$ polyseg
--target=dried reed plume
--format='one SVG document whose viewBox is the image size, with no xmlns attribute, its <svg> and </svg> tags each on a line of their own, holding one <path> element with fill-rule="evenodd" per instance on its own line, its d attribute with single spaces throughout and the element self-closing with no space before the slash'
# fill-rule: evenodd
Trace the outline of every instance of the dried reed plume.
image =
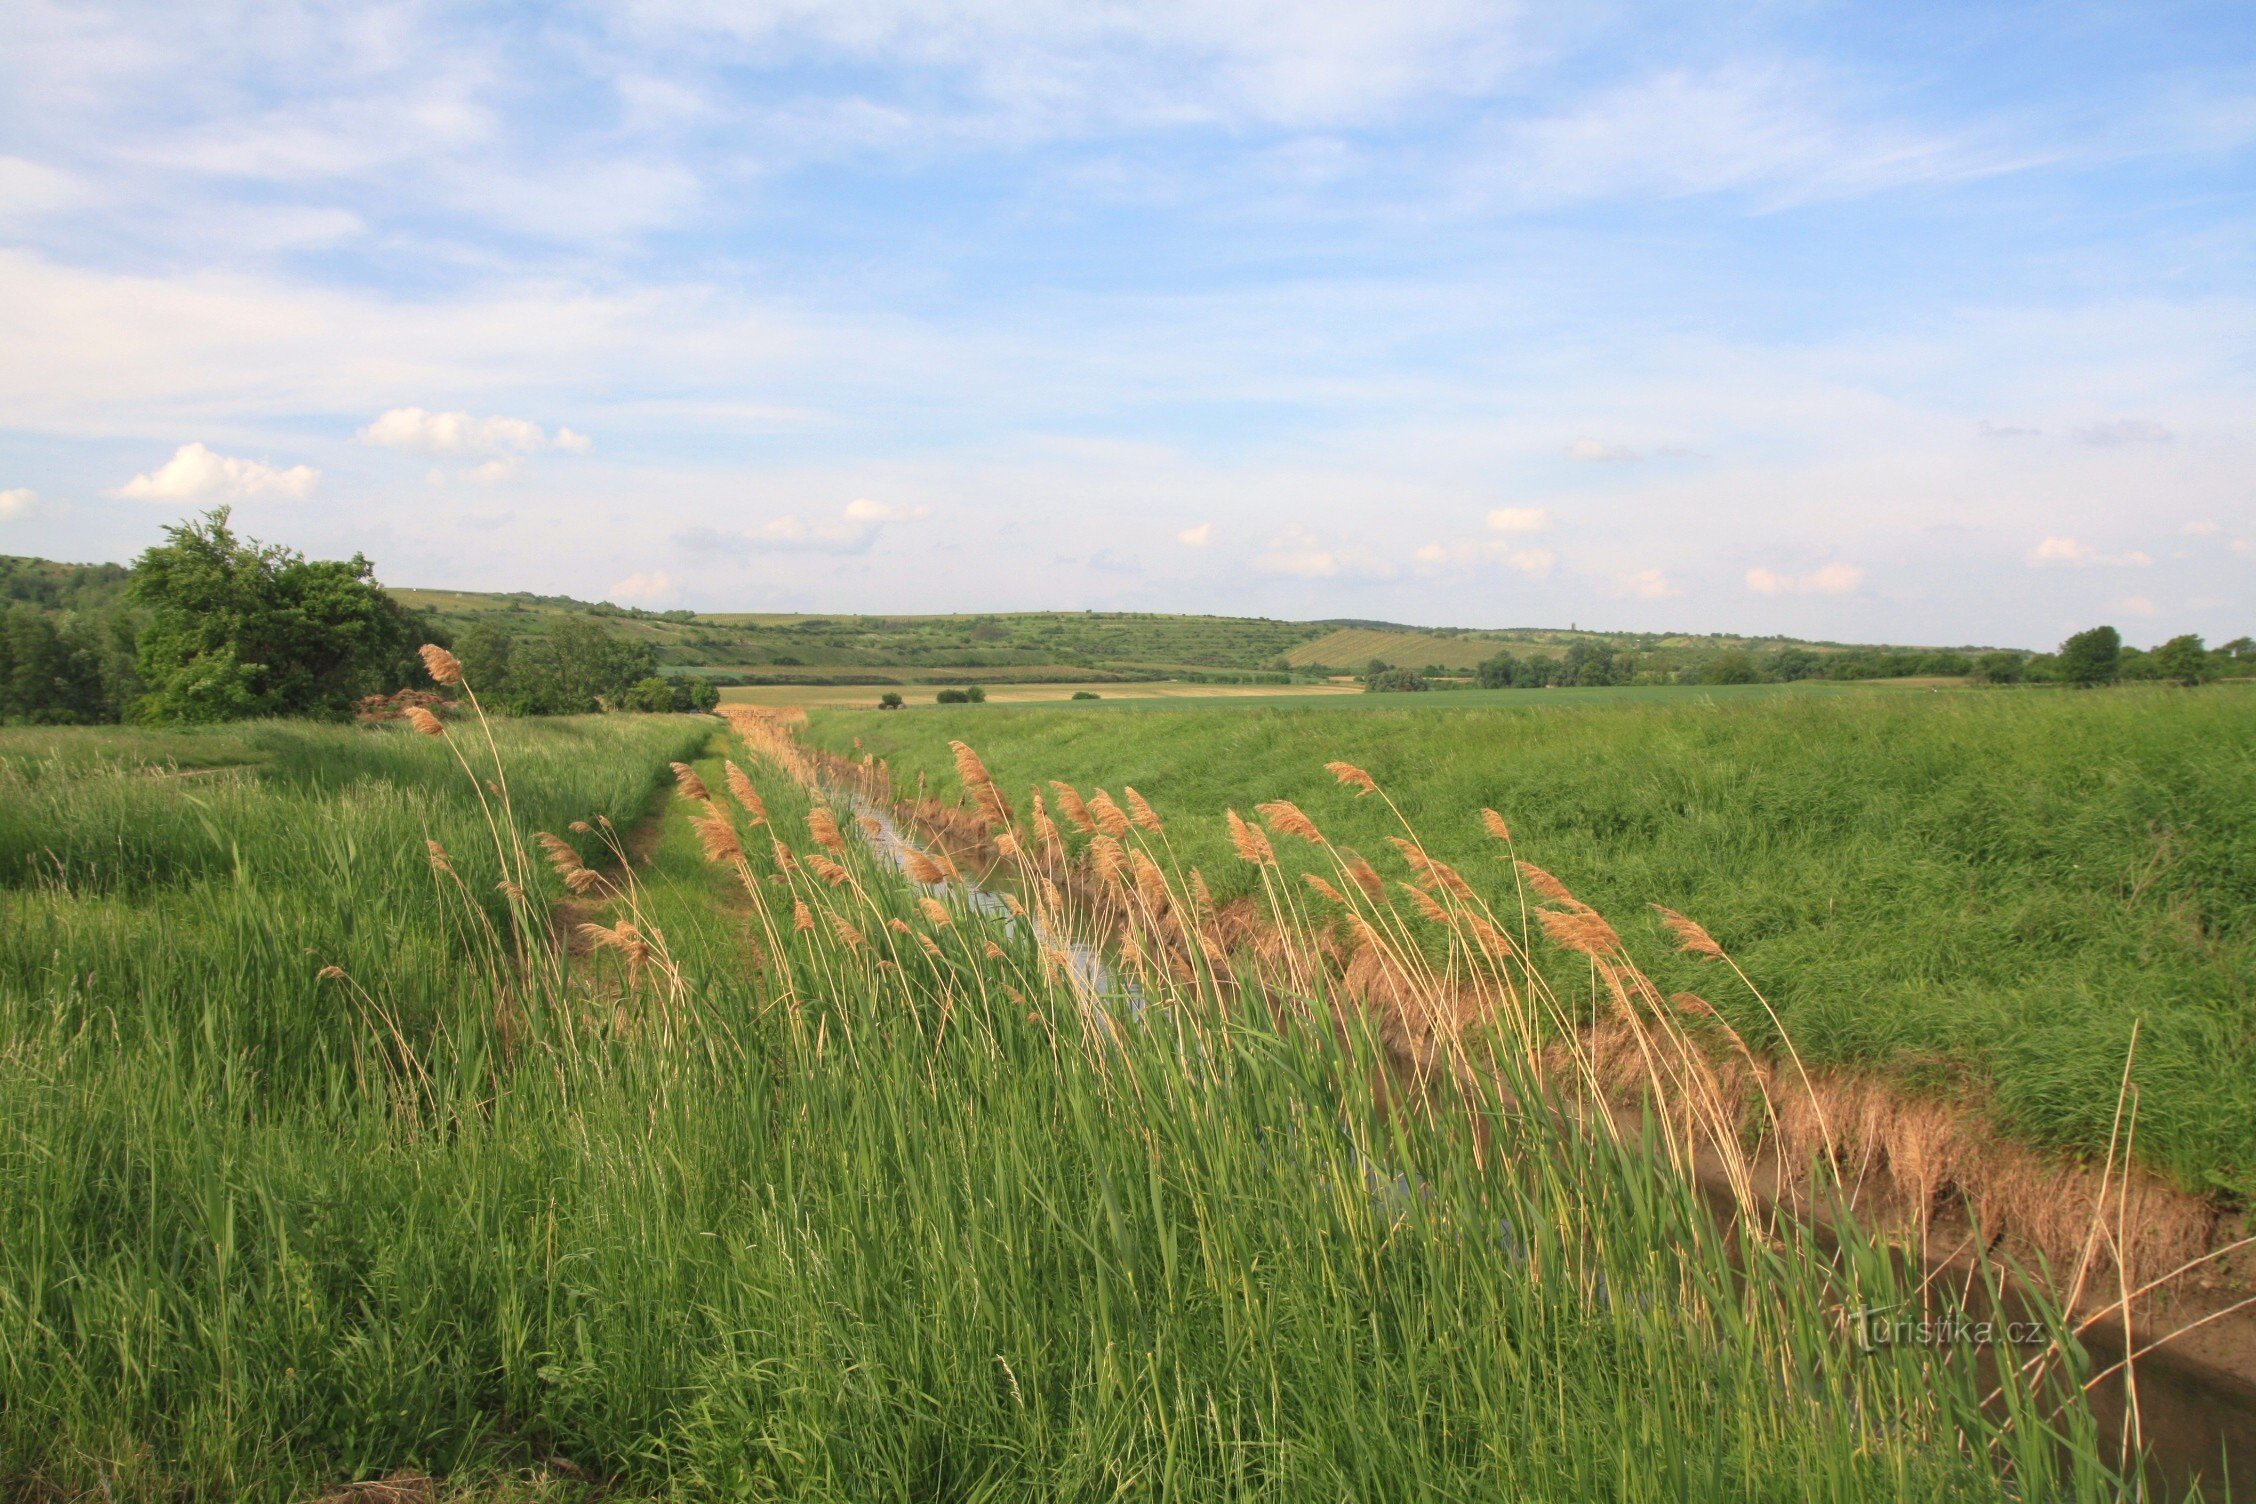
<svg viewBox="0 0 2256 1504">
<path fill-rule="evenodd" d="M 995 845 L 999 854 L 1004 857 L 1015 857 L 1020 849 L 1016 837 L 1008 831 L 1002 831 L 995 836 Z"/>
<path fill-rule="evenodd" d="M 796 932 L 810 932 L 814 930 L 815 924 L 811 911 L 804 901 L 795 899 L 793 906 L 793 927 Z"/>
<path fill-rule="evenodd" d="M 1400 837 L 1389 837 L 1390 842 L 1396 846 L 1424 884 L 1447 892 L 1461 900 L 1472 901 L 1475 895 L 1469 884 L 1451 867 L 1430 855 L 1414 842 Z"/>
<path fill-rule="evenodd" d="M 552 868 L 561 876 L 583 866 L 582 860 L 574 847 L 568 842 L 550 832 L 536 830 L 534 837 Z"/>
<path fill-rule="evenodd" d="M 1099 828 L 1074 786 L 1053 779 L 1051 786 L 1057 797 L 1059 810 L 1083 833 L 1095 833 Z"/>
<path fill-rule="evenodd" d="M 832 886 L 843 886 L 851 880 L 851 873 L 844 866 L 818 853 L 810 853 L 807 859 L 807 867 Z"/>
<path fill-rule="evenodd" d="M 1294 804 L 1284 799 L 1257 804 L 1257 810 L 1278 834 L 1292 836 L 1320 846 L 1323 841 L 1322 833 L 1312 820 Z"/>
<path fill-rule="evenodd" d="M 710 863 L 732 864 L 742 859 L 743 851 L 736 831 L 723 811 L 715 806 L 693 822 L 705 857 Z"/>
<path fill-rule="evenodd" d="M 827 910 L 825 916 L 837 938 L 853 951 L 860 951 L 866 942 L 860 931 L 841 915 Z"/>
<path fill-rule="evenodd" d="M 631 976 L 638 974 L 651 957 L 651 947 L 636 925 L 627 921 L 622 921 L 610 928 L 590 922 L 578 926 L 577 933 L 598 949 L 610 949 L 618 951 L 626 961 Z"/>
<path fill-rule="evenodd" d="M 1511 837 L 1507 823 L 1496 810 L 1484 807 L 1481 812 L 1484 826 L 1488 834 L 1498 840 L 1510 844 Z"/>
<path fill-rule="evenodd" d="M 1351 906 L 1350 902 L 1343 893 L 1319 875 L 1312 872 L 1303 872 L 1303 879 L 1313 889 L 1327 899 L 1344 907 Z"/>
<path fill-rule="evenodd" d="M 1691 993 L 1679 992 L 1671 995 L 1669 1000 L 1679 1011 L 1694 1017 L 1717 1017 L 1717 1010 L 1703 998 Z"/>
<path fill-rule="evenodd" d="M 1132 821 L 1138 827 L 1155 834 L 1163 834 L 1164 828 L 1159 817 L 1142 795 L 1131 786 L 1124 786 L 1124 794 Z"/>
<path fill-rule="evenodd" d="M 1104 834 L 1115 839 L 1126 837 L 1131 827 L 1131 822 L 1106 791 L 1099 787 L 1086 803 L 1088 811 Z"/>
<path fill-rule="evenodd" d="M 454 872 L 448 854 L 443 846 L 435 839 L 426 839 L 428 864 L 436 872 L 452 876 Z"/>
<path fill-rule="evenodd" d="M 810 810 L 807 817 L 807 823 L 811 836 L 818 844 L 835 852 L 844 852 L 846 842 L 833 814 L 827 807 L 817 806 Z"/>
<path fill-rule="evenodd" d="M 1124 851 L 1118 842 L 1108 835 L 1099 835 L 1093 838 L 1088 853 L 1089 862 L 1100 878 L 1108 882 L 1118 881 L 1122 877 L 1125 867 Z"/>
<path fill-rule="evenodd" d="M 575 833 L 587 834 L 592 832 L 593 827 L 586 820 L 576 820 L 569 823 L 568 829 Z"/>
<path fill-rule="evenodd" d="M 1665 924 L 1679 938 L 1681 951 L 1709 959 L 1722 959 L 1725 954 L 1723 947 L 1698 923 L 1675 911 L 1656 904 L 1652 905 L 1662 917 Z"/>
<path fill-rule="evenodd" d="M 690 765 L 682 762 L 670 763 L 679 791 L 684 797 L 697 801 L 710 803 L 712 797 L 710 789 Z"/>
<path fill-rule="evenodd" d="M 1201 872 L 1194 867 L 1189 874 L 1189 887 L 1198 912 L 1205 915 L 1212 915 L 1215 907 L 1210 890 Z"/>
<path fill-rule="evenodd" d="M 1377 903 L 1383 900 L 1385 893 L 1384 881 L 1367 860 L 1357 856 L 1345 862 L 1344 871 L 1371 902 Z"/>
<path fill-rule="evenodd" d="M 913 847 L 903 847 L 902 861 L 905 874 L 915 883 L 925 886 L 936 886 L 945 881 L 945 874 L 929 855 Z"/>
<path fill-rule="evenodd" d="M 1275 864 L 1274 849 L 1266 836 L 1257 828 L 1247 823 L 1233 810 L 1226 810 L 1226 820 L 1232 842 L 1241 859 L 1256 864 Z"/>
<path fill-rule="evenodd" d="M 1585 907 L 1559 879 L 1543 869 L 1525 860 L 1520 860 L 1515 864 L 1525 880 L 1542 898 L 1571 905 L 1579 909 Z"/>
<path fill-rule="evenodd" d="M 1341 785 L 1356 788 L 1359 796 L 1377 791 L 1377 786 L 1372 776 L 1362 769 L 1344 761 L 1333 761 L 1325 764 L 1325 769 L 1332 774 Z"/>
<path fill-rule="evenodd" d="M 1535 914 L 1547 935 L 1556 943 L 1567 949 L 1594 957 L 1602 957 L 1620 953 L 1622 946 L 1619 936 L 1601 915 L 1586 908 L 1563 910 L 1539 908 Z"/>
<path fill-rule="evenodd" d="M 429 710 L 421 706 L 408 706 L 404 712 L 405 717 L 418 733 L 436 737 L 445 735 L 445 728 L 439 718 Z"/>
<path fill-rule="evenodd" d="M 1155 912 L 1163 912 L 1169 905 L 1169 892 L 1165 877 L 1155 862 L 1140 849 L 1130 853 L 1130 862 L 1134 872 L 1136 888 L 1146 905 Z"/>
<path fill-rule="evenodd" d="M 772 839 L 772 853 L 780 873 L 788 876 L 797 870 L 798 865 L 790 848 L 779 839 Z"/>
<path fill-rule="evenodd" d="M 766 822 L 766 813 L 764 804 L 746 773 L 732 760 L 725 763 L 725 779 L 732 795 L 745 810 L 755 827 Z"/>
<path fill-rule="evenodd" d="M 436 683 L 449 686 L 462 684 L 464 680 L 462 665 L 456 656 L 445 648 L 435 644 L 425 644 L 418 650 L 428 676 Z"/>
<path fill-rule="evenodd" d="M 1013 822 L 1013 813 L 1009 803 L 975 752 L 964 742 L 953 740 L 950 744 L 959 778 L 989 822 L 999 828 L 1008 828 Z"/>
<path fill-rule="evenodd" d="M 1063 844 L 1059 829 L 1047 813 L 1040 793 L 1035 793 L 1032 799 L 1032 818 L 1038 842 L 1045 848 L 1057 848 Z"/>
<path fill-rule="evenodd" d="M 1510 939 L 1492 923 L 1479 917 L 1468 917 L 1467 924 L 1481 950 L 1493 960 L 1500 963 L 1511 959 L 1517 953 Z"/>
<path fill-rule="evenodd" d="M 934 959 L 939 960 L 945 960 L 944 953 L 933 939 L 929 936 L 920 932 L 915 934 L 915 938 L 926 953 Z"/>
<path fill-rule="evenodd" d="M 985 945 L 984 952 L 987 958 L 994 960 L 1008 960 L 1008 954 L 1000 945 L 990 939 Z"/>
<path fill-rule="evenodd" d="M 344 980 L 347 976 L 343 969 L 332 964 L 322 967 L 317 973 L 317 980 L 325 981 L 332 980 Z"/>
<path fill-rule="evenodd" d="M 938 900 L 928 896 L 918 899 L 918 907 L 928 921 L 936 927 L 948 927 L 954 924 L 953 916 L 946 906 Z"/>
<path fill-rule="evenodd" d="M 1410 883 L 1400 883 L 1400 887 L 1412 900 L 1415 906 L 1424 917 L 1436 923 L 1446 925 L 1452 923 L 1449 913 L 1424 890 Z"/>
</svg>

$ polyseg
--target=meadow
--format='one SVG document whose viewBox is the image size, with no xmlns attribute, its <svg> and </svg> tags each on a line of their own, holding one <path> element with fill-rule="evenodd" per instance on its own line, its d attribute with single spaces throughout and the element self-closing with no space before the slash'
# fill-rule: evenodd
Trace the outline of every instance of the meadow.
<svg viewBox="0 0 2256 1504">
<path fill-rule="evenodd" d="M 1071 1498 L 2112 1499 L 2122 1489 L 2081 1389 L 2085 1358 L 2054 1317 L 2031 1368 L 1995 1371 L 1964 1350 L 1852 1341 L 1843 1310 L 1940 1296 L 1845 1220 L 1830 1240 L 1748 1203 L 1720 1218 L 1686 1175 L 1691 1155 L 1737 1152 L 1706 1086 L 1630 1130 L 1524 1110 L 1556 1089 L 1495 1045 L 1558 1005 L 1524 955 L 1482 971 L 1494 1018 L 1446 1046 L 1447 1067 L 1374 1097 L 1395 1047 L 1334 1005 L 1305 945 L 1169 968 L 1204 903 L 1171 842 L 1196 850 L 1216 815 L 1179 786 L 1108 851 L 1092 836 L 1077 859 L 1126 872 L 1148 928 L 1122 930 L 1118 978 L 1063 961 L 1101 943 L 1022 861 L 1012 899 L 983 901 L 864 835 L 844 765 L 813 761 L 777 722 L 655 716 L 444 728 L 444 736 L 270 724 L 208 733 L 4 733 L 0 851 L 0 1493 L 27 1498 Z M 1161 739 L 1106 771 L 1135 778 L 1192 725 L 1156 715 L 1081 721 Z M 1069 751 L 1074 733 L 1029 709 L 1001 759 Z M 1218 717 L 1233 756 L 1255 753 L 1291 713 Z M 827 723 L 822 735 L 942 733 L 942 716 Z M 1663 1052 L 1692 1046 L 1642 1003 L 1626 1020 Z M 1416 916 L 1376 903 L 1368 922 L 1393 935 Z"/>
<path fill-rule="evenodd" d="M 1634 914 L 1660 903 L 1701 920 L 1759 980 L 1804 1056 L 1885 1076 L 1915 1096 L 1968 1103 L 2015 1139 L 2097 1158 L 2107 1151 L 2133 1021 L 2140 1022 L 2138 1154 L 2190 1191 L 2236 1204 L 2256 1192 L 2256 1049 L 2248 1007 L 2256 989 L 2256 694 L 2233 684 L 2200 691 L 1926 693 L 1804 685 L 1372 696 L 1321 704 L 925 708 L 909 715 L 818 714 L 809 737 L 836 750 L 859 742 L 892 764 L 896 782 L 951 789 L 950 738 L 972 739 L 1004 785 L 1127 783 L 1160 804 L 1210 811 L 1284 798 L 1301 804 L 1342 844 L 1381 856 L 1393 817 L 1384 805 L 1343 795 L 1323 769 L 1334 758 L 1370 768 L 1438 854 L 1501 903 L 1516 891 L 1510 862 L 1472 813 L 1498 809 L 1525 850 L 1603 912 Z M 1211 818 L 1173 837 L 1225 899 L 1251 881 Z M 1750 1041 L 1775 1041 L 1777 1026 L 1743 998 L 1720 1004 Z M 1709 978 L 1688 959 L 1664 971 L 1672 986 L 1699 989 Z"/>
</svg>

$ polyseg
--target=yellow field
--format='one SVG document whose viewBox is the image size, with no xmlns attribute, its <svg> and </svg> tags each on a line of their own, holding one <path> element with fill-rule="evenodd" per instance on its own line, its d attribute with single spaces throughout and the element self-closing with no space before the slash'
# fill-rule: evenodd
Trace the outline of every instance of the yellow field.
<svg viewBox="0 0 2256 1504">
<path fill-rule="evenodd" d="M 1180 681 L 1156 681 L 1135 683 L 1087 683 L 999 684 L 985 686 L 988 703 L 1028 703 L 1068 701 L 1076 691 L 1091 691 L 1106 700 L 1135 700 L 1213 698 L 1251 698 L 1362 693 L 1358 683 L 1271 685 L 1204 684 Z M 720 695 L 723 704 L 874 707 L 888 686 L 767 685 L 721 688 Z M 910 706 L 933 704 L 940 687 L 929 685 L 892 686 Z"/>
<path fill-rule="evenodd" d="M 1361 628 L 1341 629 L 1287 651 L 1284 658 L 1295 666 L 1319 664 L 1359 670 L 1372 659 L 1381 659 L 1390 664 L 1418 668 L 1433 665 L 1469 670 L 1496 654 L 1502 644 L 1492 640 L 1467 637 L 1453 638 Z"/>
</svg>

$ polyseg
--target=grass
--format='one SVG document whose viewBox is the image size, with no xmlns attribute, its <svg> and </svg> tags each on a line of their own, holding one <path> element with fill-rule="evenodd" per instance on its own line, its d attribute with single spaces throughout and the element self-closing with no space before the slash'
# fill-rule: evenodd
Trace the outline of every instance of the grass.
<svg viewBox="0 0 2256 1504">
<path fill-rule="evenodd" d="M 2040 1378 L 1992 1380 L 1968 1352 L 1846 1341 L 1842 1306 L 1912 1299 L 1901 1264 L 1845 1226 L 1838 1246 L 1746 1210 L 1721 1220 L 1667 1163 L 1692 1143 L 1665 1113 L 1628 1138 L 1561 1129 L 1479 1029 L 1396 1111 L 1371 1093 L 1391 1046 L 1360 1027 L 1340 1032 L 1305 954 L 1145 977 L 1141 1012 L 1054 967 L 1064 911 L 1043 929 L 911 886 L 857 839 L 827 854 L 807 834 L 823 784 L 791 744 L 764 735 L 757 756 L 693 719 L 648 717 L 497 728 L 515 823 L 489 833 L 483 737 L 457 722 L 446 740 L 283 725 L 173 738 L 126 732 L 0 736 L 11 869 L 0 939 L 0 1493 L 29 1498 L 286 1499 L 413 1468 L 463 1497 L 856 1499 L 1544 1497 L 1624 1500 L 2117 1498 L 2069 1346 Z M 750 767 L 764 814 L 670 798 L 644 864 L 567 903 L 520 838 L 545 827 L 593 859 L 676 758 L 725 789 L 724 755 Z M 1194 725 L 1228 728 L 1227 755 L 1255 751 L 1294 715 L 1056 719 L 1151 739 L 1135 770 Z M 1174 789 L 1169 836 L 1134 833 L 1152 912 L 1192 911 L 1174 840 L 1196 848 L 1188 788 Z M 563 918 L 651 946 L 560 955 L 545 944 Z M 873 735 L 945 731 L 938 716 L 869 718 Z M 1334 740 L 1415 723 L 1358 716 L 1320 723 Z M 1491 974 L 1520 1015 L 1541 979 Z"/>
<path fill-rule="evenodd" d="M 823 712 L 812 735 L 834 747 L 855 736 L 907 778 L 922 770 L 947 787 L 949 737 L 970 737 L 1010 787 L 1047 777 L 1135 786 L 1158 803 L 1205 811 L 1277 797 L 1300 801 L 1342 842 L 1383 851 L 1385 811 L 1334 789 L 1321 767 L 1331 757 L 1367 764 L 1399 799 L 1433 848 L 1492 894 L 1511 891 L 1511 874 L 1468 812 L 1490 805 L 1581 895 L 1611 911 L 1664 903 L 1706 922 L 1763 982 L 1805 1055 L 1883 1073 L 1921 1094 L 1973 1100 L 2005 1131 L 2034 1144 L 2103 1153 L 2132 1021 L 2142 1018 L 2140 1156 L 2194 1190 L 2239 1199 L 2256 1192 L 2256 1043 L 2248 1014 L 2256 964 L 2256 695 L 2223 685 L 2211 691 L 1944 694 L 1796 689 L 1515 692 L 1345 699 L 1318 706 L 955 708 L 894 717 Z M 1242 881 L 1211 818 L 1175 836 L 1216 881 Z M 1774 1032 L 1759 1011 L 1738 1003 L 1732 1022 L 1756 1040 Z M 1707 985 L 1687 962 L 1668 973 L 1675 986 Z"/>
</svg>

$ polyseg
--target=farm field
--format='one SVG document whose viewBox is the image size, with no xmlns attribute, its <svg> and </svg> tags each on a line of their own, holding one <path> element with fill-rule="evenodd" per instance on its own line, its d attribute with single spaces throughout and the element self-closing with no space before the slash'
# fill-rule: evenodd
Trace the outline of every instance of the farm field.
<svg viewBox="0 0 2256 1504">
<path fill-rule="evenodd" d="M 1023 791 L 1043 779 L 1133 786 L 1162 809 L 1212 811 L 1280 798 L 1299 802 L 1337 842 L 1381 856 L 1392 817 L 1380 801 L 1348 797 L 1323 770 L 1333 758 L 1367 767 L 1439 854 L 1502 905 L 1516 901 L 1511 867 L 1472 813 L 1493 806 L 1510 822 L 1518 849 L 1609 915 L 1665 904 L 1705 923 L 1761 983 L 1805 1057 L 1887 1076 L 1915 1096 L 1970 1102 L 2005 1133 L 2029 1143 L 2099 1157 L 2108 1147 L 2132 1024 L 2140 1023 L 2138 1155 L 2189 1191 L 2239 1202 L 2256 1183 L 2256 695 L 2243 686 L 2098 694 L 1863 691 L 1796 686 L 1791 691 L 1579 690 L 1360 697 L 1325 705 L 1032 709 L 939 708 L 911 717 L 823 711 L 809 734 L 835 748 L 856 737 L 896 773 L 948 786 L 950 738 L 971 740 L 1005 786 Z M 1210 813 L 1169 836 L 1223 898 L 1254 881 Z M 1764 1012 L 1746 1000 L 1719 1005 L 1751 1041 L 1776 1037 Z M 1671 985 L 1699 989 L 1713 980 L 1689 958 L 1663 970 Z"/>
<path fill-rule="evenodd" d="M 1093 681 L 1034 684 L 985 684 L 988 704 L 1041 704 L 1071 701 L 1075 692 L 1099 695 L 1099 700 L 1076 702 L 1078 708 L 1108 702 L 1264 700 L 1285 696 L 1323 699 L 1362 694 L 1361 685 L 1238 685 L 1158 680 L 1129 682 Z M 886 687 L 861 685 L 761 685 L 722 687 L 721 703 L 781 707 L 873 707 Z M 937 691 L 929 685 L 894 685 L 907 707 L 932 706 Z"/>
<path fill-rule="evenodd" d="M 6 731 L 0 754 L 0 1488 L 27 1497 L 298 1499 L 345 1499 L 1606 1497 L 1610 1499 L 2116 1498 L 2072 1347 L 1983 1406 L 1993 1375 L 1960 1351 L 1846 1341 L 1840 1302 L 1910 1300 L 1904 1266 L 1844 1223 L 1834 1244 L 1747 1206 L 1725 1220 L 1667 1163 L 1684 1145 L 1569 1132 L 1436 1080 L 1431 1114 L 1389 1114 L 1367 1088 L 1389 1045 L 1297 1011 L 1248 1011 L 1242 989 L 1315 953 L 1242 961 L 1243 978 L 1151 973 L 1136 996 L 1099 990 L 999 904 L 911 882 L 858 830 L 843 792 L 774 722 L 647 716 L 497 724 L 456 717 L 441 737 L 271 722 L 208 732 Z M 911 758 L 968 721 L 997 760 L 1054 758 L 1091 734 L 1152 739 L 1080 748 L 1139 780 L 1200 735 L 1224 762 L 1165 788 L 1169 836 L 1133 837 L 1146 899 L 1194 902 L 1168 840 L 1203 854 L 1211 814 L 1192 801 L 1260 771 L 1296 725 L 1363 728 L 1375 772 L 1400 780 L 1420 719 L 1235 708 L 1078 718 L 1027 707 L 988 720 L 821 712 L 820 739 L 894 735 Z"/>
</svg>

